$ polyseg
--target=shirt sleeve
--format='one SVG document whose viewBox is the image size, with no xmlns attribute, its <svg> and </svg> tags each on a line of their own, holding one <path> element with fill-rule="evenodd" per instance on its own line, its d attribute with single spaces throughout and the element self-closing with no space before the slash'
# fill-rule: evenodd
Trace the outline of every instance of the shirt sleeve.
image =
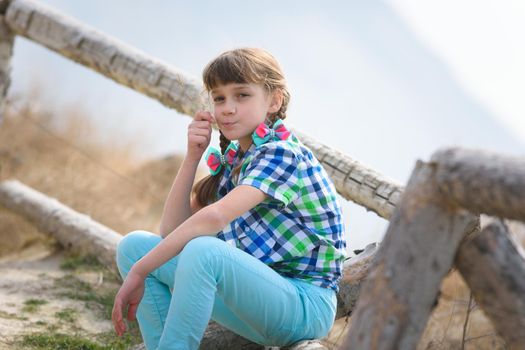
<svg viewBox="0 0 525 350">
<path fill-rule="evenodd" d="M 293 150 L 283 142 L 270 142 L 259 146 L 254 153 L 249 163 L 241 173 L 239 178 L 238 185 L 249 185 L 259 189 L 269 196 L 271 201 L 277 201 L 280 206 L 285 207 L 299 196 L 303 186 L 303 182 L 301 176 L 304 166 L 304 162 L 300 160 Z"/>
</svg>

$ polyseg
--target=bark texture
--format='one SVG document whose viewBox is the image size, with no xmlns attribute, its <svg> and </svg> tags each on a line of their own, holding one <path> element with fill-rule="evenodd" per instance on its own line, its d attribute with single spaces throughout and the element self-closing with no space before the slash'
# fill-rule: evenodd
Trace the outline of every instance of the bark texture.
<svg viewBox="0 0 525 350">
<path fill-rule="evenodd" d="M 24 217 L 34 224 L 38 229 L 53 236 L 64 247 L 83 254 L 93 254 L 105 265 L 116 271 L 115 255 L 116 247 L 122 236 L 109 228 L 93 220 L 88 216 L 77 212 L 56 200 L 28 187 L 17 181 L 12 180 L 0 182 L 0 205 Z"/>
<path fill-rule="evenodd" d="M 338 303 L 338 308 L 336 316 L 336 320 L 344 316 L 351 315 L 357 303 L 362 285 L 369 272 L 374 258 L 378 249 L 378 245 L 374 243 L 368 245 L 363 252 L 356 256 L 349 259 L 344 262 L 342 279 L 340 283 L 340 289 L 337 295 Z"/>
<path fill-rule="evenodd" d="M 441 193 L 446 196 L 450 203 L 464 208 L 474 213 L 483 213 L 488 215 L 502 217 L 515 220 L 525 221 L 525 157 L 515 157 L 486 151 L 460 148 L 450 148 L 436 152 L 431 160 L 437 164 L 436 183 Z"/>
<path fill-rule="evenodd" d="M 10 29 L 6 24 L 4 14 L 7 1 L 0 1 L 0 125 L 1 125 L 3 118 L 8 89 L 10 85 L 11 81 L 10 75 L 11 71 L 11 58 L 13 53 L 14 35 Z"/>
<path fill-rule="evenodd" d="M 206 105 L 203 97 L 201 84 L 193 77 L 118 40 L 96 30 L 39 2 L 31 0 L 12 0 L 7 8 L 6 17 L 6 22 L 16 34 L 23 36 L 100 73 L 115 81 L 156 99 L 168 107 L 173 108 L 182 113 L 193 116 L 196 111 Z"/>
<path fill-rule="evenodd" d="M 456 260 L 456 265 L 471 290 L 476 301 L 490 319 L 498 333 L 505 341 L 508 349 L 523 349 L 525 342 L 525 254 L 522 248 L 514 243 L 510 235 L 509 229 L 503 221 L 495 220 L 479 232 L 469 237 L 465 241 L 460 247 Z"/>
<path fill-rule="evenodd" d="M 294 132 L 305 145 L 310 148 L 326 170 L 337 190 L 343 197 L 356 203 L 384 218 L 388 220 L 391 216 L 404 190 L 403 186 L 355 160 L 341 152 L 322 143 L 317 141 L 304 133 L 294 128 Z"/>
<path fill-rule="evenodd" d="M 435 164 L 418 162 L 399 204 L 392 218 L 384 239 L 375 258 L 368 278 L 364 285 L 353 318 L 352 325 L 342 348 L 363 349 L 414 349 L 423 331 L 438 294 L 441 281 L 452 266 L 457 249 L 465 234 L 475 229 L 479 223 L 479 217 L 457 208 L 447 206 L 435 185 Z"/>
</svg>

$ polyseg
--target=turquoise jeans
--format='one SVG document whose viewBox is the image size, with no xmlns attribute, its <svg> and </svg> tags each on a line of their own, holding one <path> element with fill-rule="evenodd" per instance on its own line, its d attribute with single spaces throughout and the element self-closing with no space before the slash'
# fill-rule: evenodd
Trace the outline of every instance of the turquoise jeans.
<svg viewBox="0 0 525 350">
<path fill-rule="evenodd" d="M 241 336 L 261 345 L 286 346 L 302 340 L 319 338 L 327 335 L 334 322 L 337 301 L 335 291 L 295 279 L 282 276 L 253 256 L 213 236 L 200 236 L 188 242 L 181 253 L 151 273 L 145 280 L 145 293 L 137 312 L 138 323 L 147 349 L 197 349 L 209 322 L 210 318 Z M 160 236 L 144 231 L 134 231 L 125 236 L 118 245 L 117 262 L 120 273 L 124 279 L 134 263 L 156 246 L 161 240 Z"/>
</svg>

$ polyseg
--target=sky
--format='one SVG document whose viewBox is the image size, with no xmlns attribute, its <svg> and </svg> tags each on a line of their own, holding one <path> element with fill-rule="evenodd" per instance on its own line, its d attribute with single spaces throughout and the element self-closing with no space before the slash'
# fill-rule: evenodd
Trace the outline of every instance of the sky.
<svg viewBox="0 0 525 350">
<path fill-rule="evenodd" d="M 224 50 L 242 46 L 264 47 L 279 60 L 287 78 L 292 97 L 286 122 L 401 184 L 406 183 L 417 159 L 427 160 L 439 147 L 458 145 L 521 155 L 525 155 L 525 100 L 521 96 L 525 82 L 525 43 L 522 39 L 525 28 L 525 8 L 519 1 L 405 1 L 401 0 L 337 1 L 322 2 L 310 0 L 284 2 L 275 0 L 260 2 L 235 1 L 101 0 L 40 0 L 46 4 L 198 78 L 206 63 Z M 191 119 L 158 103 L 22 38 L 16 38 L 11 94 L 26 94 L 37 84 L 49 106 L 74 105 L 86 110 L 109 139 L 133 139 L 145 156 L 154 157 L 185 151 L 187 126 Z M 342 199 L 350 251 L 382 239 L 388 222 Z"/>
<path fill-rule="evenodd" d="M 388 0 L 389 4 L 399 13 L 416 36 L 447 64 L 454 73 L 463 88 L 479 98 L 487 109 L 493 110 L 496 117 L 519 139 L 525 139 L 525 100 L 522 95 L 525 89 L 525 44 L 522 39 L 525 32 L 525 2 L 520 0 L 486 1 L 462 0 L 422 1 Z"/>
</svg>

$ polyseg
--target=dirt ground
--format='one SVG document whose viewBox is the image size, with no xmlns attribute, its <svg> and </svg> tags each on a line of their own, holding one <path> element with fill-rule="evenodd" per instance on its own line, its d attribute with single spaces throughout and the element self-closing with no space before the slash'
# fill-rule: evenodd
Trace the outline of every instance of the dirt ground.
<svg viewBox="0 0 525 350">
<path fill-rule="evenodd" d="M 0 283 L 0 349 L 11 349 L 26 348 L 21 342 L 23 336 L 29 334 L 74 334 L 94 340 L 103 336 L 107 336 L 112 330 L 111 322 L 102 314 L 104 306 L 93 300 L 85 300 L 75 297 L 76 289 L 80 285 L 90 289 L 93 293 L 116 289 L 116 281 L 104 280 L 104 273 L 95 269 L 72 270 L 61 267 L 67 259 L 63 251 L 50 244 L 36 244 L 27 249 L 3 258 L 0 264 L 0 273 L 2 277 Z"/>
</svg>

